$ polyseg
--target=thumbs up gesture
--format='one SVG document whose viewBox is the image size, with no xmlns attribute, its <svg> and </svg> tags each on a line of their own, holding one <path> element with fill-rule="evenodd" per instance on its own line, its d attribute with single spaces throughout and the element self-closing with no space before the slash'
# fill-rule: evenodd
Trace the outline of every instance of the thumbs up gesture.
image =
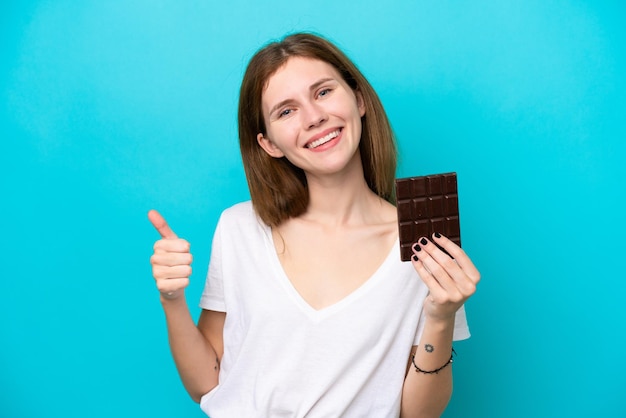
<svg viewBox="0 0 626 418">
<path fill-rule="evenodd" d="M 163 298 L 168 299 L 175 299 L 179 297 L 183 294 L 183 289 L 189 285 L 189 277 L 192 272 L 191 264 L 193 259 L 190 250 L 190 246 L 187 241 L 178 237 L 169 226 L 163 217 L 155 210 L 148 211 L 148 218 L 152 224 L 159 233 L 161 237 L 154 245 L 154 252 L 150 260 L 152 266 L 152 270 L 156 285 Z"/>
</svg>

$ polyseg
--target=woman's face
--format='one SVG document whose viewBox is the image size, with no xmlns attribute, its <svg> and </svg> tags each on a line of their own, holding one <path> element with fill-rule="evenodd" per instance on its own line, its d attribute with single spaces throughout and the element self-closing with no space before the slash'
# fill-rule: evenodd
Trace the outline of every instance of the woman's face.
<svg viewBox="0 0 626 418">
<path fill-rule="evenodd" d="M 350 88 L 334 67 L 324 61 L 300 57 L 292 57 L 270 78 L 262 96 L 262 108 L 267 132 L 258 134 L 257 139 L 259 143 L 268 154 L 276 158 L 286 157 L 289 161 L 309 174 L 330 174 L 343 170 L 354 157 L 359 145 L 361 134 L 361 117 L 366 113 L 361 95 Z"/>
</svg>

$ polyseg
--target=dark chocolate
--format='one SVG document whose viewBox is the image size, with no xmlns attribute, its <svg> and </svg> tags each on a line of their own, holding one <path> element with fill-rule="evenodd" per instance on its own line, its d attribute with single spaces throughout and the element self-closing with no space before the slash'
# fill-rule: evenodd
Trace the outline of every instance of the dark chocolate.
<svg viewBox="0 0 626 418">
<path fill-rule="evenodd" d="M 395 179 L 401 260 L 409 262 L 413 254 L 412 247 L 421 237 L 425 237 L 432 241 L 432 234 L 437 231 L 460 246 L 461 244 L 458 202 L 457 179 L 456 172 Z"/>
</svg>

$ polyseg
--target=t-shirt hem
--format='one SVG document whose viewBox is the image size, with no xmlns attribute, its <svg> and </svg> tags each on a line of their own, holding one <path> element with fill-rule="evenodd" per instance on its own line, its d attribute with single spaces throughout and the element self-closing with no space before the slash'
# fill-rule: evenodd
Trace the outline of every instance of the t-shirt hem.
<svg viewBox="0 0 626 418">
<path fill-rule="evenodd" d="M 471 334 L 467 328 L 462 328 L 460 329 L 455 329 L 453 337 L 453 341 L 460 341 L 468 339 L 471 337 Z"/>
<path fill-rule="evenodd" d="M 224 302 L 221 302 L 210 298 L 206 298 L 202 297 L 200 301 L 199 305 L 202 309 L 215 311 L 222 312 L 226 312 L 226 307 Z"/>
</svg>

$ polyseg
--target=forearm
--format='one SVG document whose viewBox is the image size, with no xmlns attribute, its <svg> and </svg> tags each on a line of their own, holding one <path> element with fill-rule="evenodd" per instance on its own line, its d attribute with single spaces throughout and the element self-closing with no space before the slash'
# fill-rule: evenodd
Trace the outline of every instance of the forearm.
<svg viewBox="0 0 626 418">
<path fill-rule="evenodd" d="M 175 299 L 167 299 L 162 296 L 161 300 L 166 319 L 170 349 L 181 379 L 186 389 L 194 401 L 199 402 L 202 395 L 208 392 L 217 385 L 218 381 L 219 366 L 216 351 L 198 329 L 192 318 L 183 294 Z"/>
<path fill-rule="evenodd" d="M 411 417 L 439 417 L 445 409 L 450 399 L 452 391 L 452 368 L 450 363 L 436 373 L 424 373 L 416 370 L 410 358 L 403 389 L 401 416 L 406 418 Z M 422 371 L 431 371 L 439 369 L 449 361 L 451 356 L 454 322 L 454 318 L 448 321 L 432 321 L 427 319 L 420 343 L 415 352 L 414 362 Z"/>
</svg>

